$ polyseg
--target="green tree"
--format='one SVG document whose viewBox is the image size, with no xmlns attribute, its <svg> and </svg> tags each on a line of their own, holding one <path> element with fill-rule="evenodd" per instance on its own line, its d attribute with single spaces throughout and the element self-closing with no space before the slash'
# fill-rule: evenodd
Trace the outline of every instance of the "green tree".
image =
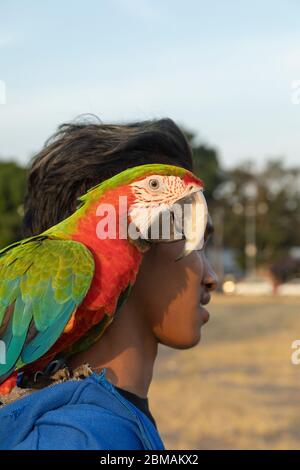
<svg viewBox="0 0 300 470">
<path fill-rule="evenodd" d="M 205 194 L 207 201 L 213 203 L 213 191 L 224 181 L 225 175 L 221 167 L 217 151 L 213 148 L 205 144 L 197 144 L 195 134 L 187 130 L 183 130 L 191 146 L 193 153 L 193 157 L 194 173 L 205 182 Z"/>
<path fill-rule="evenodd" d="M 21 238 L 22 203 L 23 203 L 26 181 L 26 170 L 14 162 L 0 162 L 0 248 L 14 242 Z"/>
<path fill-rule="evenodd" d="M 268 162 L 262 170 L 257 171 L 251 163 L 246 163 L 227 172 L 226 180 L 215 192 L 217 206 L 222 206 L 225 213 L 224 236 L 224 245 L 235 250 L 240 266 L 245 267 L 245 228 L 248 198 L 246 189 L 249 183 L 256 186 L 255 205 L 255 210 L 257 254 L 257 264 L 269 265 L 287 254 L 292 246 L 300 246 L 300 168 L 286 168 L 280 160 L 274 160 Z"/>
</svg>

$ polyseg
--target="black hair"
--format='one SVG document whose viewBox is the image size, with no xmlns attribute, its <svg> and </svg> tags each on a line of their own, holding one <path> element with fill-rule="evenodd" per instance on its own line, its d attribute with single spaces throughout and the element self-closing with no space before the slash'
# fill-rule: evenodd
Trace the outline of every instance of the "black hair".
<svg viewBox="0 0 300 470">
<path fill-rule="evenodd" d="M 126 169 L 134 166 L 152 163 L 165 163 L 180 166 L 192 171 L 192 151 L 184 134 L 172 119 L 166 118 L 162 119 L 124 124 L 114 124 L 92 123 L 84 121 L 64 124 L 60 126 L 55 134 L 46 142 L 44 147 L 32 160 L 28 175 L 27 190 L 24 206 L 23 235 L 27 237 L 38 234 L 69 216 L 76 210 L 78 197 L 85 193 L 92 187 Z"/>
</svg>

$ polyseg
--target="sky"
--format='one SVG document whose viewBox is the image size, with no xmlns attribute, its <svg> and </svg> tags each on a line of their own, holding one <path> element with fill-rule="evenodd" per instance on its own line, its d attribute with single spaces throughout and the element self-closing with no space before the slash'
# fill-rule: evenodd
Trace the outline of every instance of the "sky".
<svg viewBox="0 0 300 470">
<path fill-rule="evenodd" d="M 0 104 L 0 158 L 14 158 L 25 164 L 61 123 L 72 120 L 83 113 L 94 113 L 104 122 L 122 122 L 169 117 L 197 135 L 198 141 L 217 148 L 224 167 L 231 167 L 251 158 L 259 164 L 272 157 L 282 157 L 289 166 L 300 162 L 299 130 L 300 118 L 300 0 L 226 0 L 188 0 L 184 2 L 177 0 L 43 0 L 0 0 Z"/>
</svg>

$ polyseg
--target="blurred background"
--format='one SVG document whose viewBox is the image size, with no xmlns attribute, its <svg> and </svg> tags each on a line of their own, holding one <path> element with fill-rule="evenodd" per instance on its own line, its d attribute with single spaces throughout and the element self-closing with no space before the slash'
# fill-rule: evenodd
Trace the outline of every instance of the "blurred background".
<svg viewBox="0 0 300 470">
<path fill-rule="evenodd" d="M 124 122 L 165 117 L 173 118 L 184 131 L 193 149 L 195 171 L 205 182 L 208 205 L 216 229 L 206 251 L 220 279 L 220 286 L 211 303 L 211 320 L 204 330 L 201 344 L 189 351 L 174 351 L 161 346 L 149 399 L 166 447 L 182 449 L 223 448 L 300 448 L 300 365 L 292 364 L 292 343 L 300 337 L 300 161 L 299 134 L 300 112 L 300 5 L 298 0 L 253 2 L 230 0 L 226 2 L 189 0 L 184 4 L 176 0 L 53 1 L 48 2 L 4 0 L 0 2 L 0 248 L 19 239 L 27 168 L 31 158 L 60 124 L 84 113 L 96 114 L 103 122 Z"/>
</svg>

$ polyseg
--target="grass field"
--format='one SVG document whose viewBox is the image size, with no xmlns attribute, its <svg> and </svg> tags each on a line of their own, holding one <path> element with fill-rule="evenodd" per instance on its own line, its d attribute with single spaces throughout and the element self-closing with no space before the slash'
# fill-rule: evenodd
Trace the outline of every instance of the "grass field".
<svg viewBox="0 0 300 470">
<path fill-rule="evenodd" d="M 190 350 L 178 351 L 161 346 L 149 395 L 150 408 L 157 422 L 160 433 L 167 449 L 300 449 L 300 365 L 291 365 L 291 343 L 296 339 L 300 339 L 300 299 L 260 298 L 227 298 L 216 295 L 209 306 L 211 315 L 210 322 L 203 328 L 201 343 Z"/>
</svg>

